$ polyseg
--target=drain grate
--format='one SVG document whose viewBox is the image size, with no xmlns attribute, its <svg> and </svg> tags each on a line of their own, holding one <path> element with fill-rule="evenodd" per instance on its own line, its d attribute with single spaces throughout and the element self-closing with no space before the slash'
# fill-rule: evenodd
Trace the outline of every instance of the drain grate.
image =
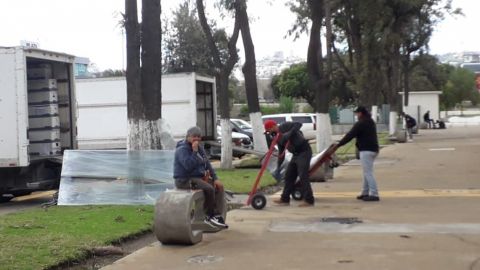
<svg viewBox="0 0 480 270">
<path fill-rule="evenodd" d="M 320 219 L 320 222 L 330 223 L 349 224 L 363 223 L 364 222 L 360 219 L 356 217 L 326 217 Z"/>
<path fill-rule="evenodd" d="M 193 256 L 188 259 L 187 262 L 191 263 L 202 264 L 208 264 L 222 261 L 223 259 L 224 258 L 220 256 L 206 255 L 195 255 L 197 256 Z"/>
</svg>

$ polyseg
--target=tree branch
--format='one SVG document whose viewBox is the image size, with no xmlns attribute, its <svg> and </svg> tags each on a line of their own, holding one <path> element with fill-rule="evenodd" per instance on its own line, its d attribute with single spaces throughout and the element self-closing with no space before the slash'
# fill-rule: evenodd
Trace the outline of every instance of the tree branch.
<svg viewBox="0 0 480 270">
<path fill-rule="evenodd" d="M 237 49 L 236 45 L 238 40 L 240 29 L 240 21 L 237 15 L 235 15 L 235 19 L 233 32 L 228 43 L 228 48 L 229 56 L 225 65 L 225 69 L 229 75 L 233 68 L 238 61 L 238 56 Z"/>
<path fill-rule="evenodd" d="M 207 39 L 208 45 L 211 51 L 213 58 L 215 66 L 218 69 L 222 69 L 223 65 L 220 58 L 220 53 L 215 43 L 215 41 L 212 34 L 211 28 L 208 23 L 205 14 L 205 10 L 203 2 L 203 0 L 196 0 L 198 14 L 200 23 Z"/>
</svg>

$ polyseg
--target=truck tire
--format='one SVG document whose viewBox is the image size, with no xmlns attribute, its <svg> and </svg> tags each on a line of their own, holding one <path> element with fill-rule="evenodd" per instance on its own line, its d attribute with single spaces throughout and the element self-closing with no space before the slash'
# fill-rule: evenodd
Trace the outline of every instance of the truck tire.
<svg viewBox="0 0 480 270">
<path fill-rule="evenodd" d="M 4 194 L 0 194 L 0 203 L 4 203 L 8 202 L 14 198 L 14 196 L 4 196 Z"/>
</svg>

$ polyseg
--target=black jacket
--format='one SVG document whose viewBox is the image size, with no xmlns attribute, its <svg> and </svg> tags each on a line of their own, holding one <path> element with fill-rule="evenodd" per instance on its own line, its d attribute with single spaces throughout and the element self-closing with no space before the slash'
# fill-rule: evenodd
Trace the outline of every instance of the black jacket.
<svg viewBox="0 0 480 270">
<path fill-rule="evenodd" d="M 311 148 L 308 142 L 304 137 L 303 133 L 300 130 L 303 124 L 296 122 L 285 122 L 279 125 L 279 129 L 281 136 L 277 144 L 279 149 L 279 153 L 281 154 L 284 152 L 285 148 L 295 156 L 307 151 L 311 151 Z M 278 165 L 281 165 L 283 163 L 284 157 L 280 157 L 278 160 Z"/>
<path fill-rule="evenodd" d="M 411 128 L 417 125 L 416 120 L 414 118 L 407 114 L 405 114 L 404 117 L 406 122 L 407 128 Z"/>
<path fill-rule="evenodd" d="M 344 145 L 350 141 L 354 138 L 356 138 L 356 146 L 359 151 L 366 151 L 379 152 L 379 148 L 376 130 L 376 124 L 370 116 L 365 116 L 360 119 L 344 137 L 340 140 L 339 145 L 340 146 Z"/>
</svg>

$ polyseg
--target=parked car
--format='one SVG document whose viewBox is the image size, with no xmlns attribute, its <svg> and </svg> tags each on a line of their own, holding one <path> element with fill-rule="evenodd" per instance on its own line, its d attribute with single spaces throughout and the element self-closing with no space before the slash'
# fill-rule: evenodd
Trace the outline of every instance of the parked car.
<svg viewBox="0 0 480 270">
<path fill-rule="evenodd" d="M 230 119 L 230 124 L 233 132 L 236 132 L 244 134 L 248 136 L 253 142 L 253 130 L 251 124 L 246 121 L 242 119 Z"/>
<path fill-rule="evenodd" d="M 301 129 L 306 139 L 313 139 L 317 136 L 315 135 L 316 125 L 316 119 L 314 114 L 304 113 L 287 113 L 285 114 L 276 114 L 266 115 L 262 116 L 263 123 L 268 120 L 273 120 L 280 124 L 289 121 L 295 122 L 299 122 L 303 124 Z"/>
<path fill-rule="evenodd" d="M 249 136 L 246 135 L 241 133 L 236 132 L 232 132 L 232 146 L 240 147 L 248 149 L 253 149 L 253 145 L 252 141 Z M 209 145 L 208 147 L 206 146 L 205 148 L 210 157 L 215 158 L 219 158 L 221 155 L 221 148 L 218 146 Z M 233 157 L 235 157 L 242 158 L 246 153 L 240 151 L 234 150 L 233 151 Z M 219 143 L 221 143 L 221 127 L 217 125 L 217 136 L 218 134 L 217 141 Z"/>
</svg>

